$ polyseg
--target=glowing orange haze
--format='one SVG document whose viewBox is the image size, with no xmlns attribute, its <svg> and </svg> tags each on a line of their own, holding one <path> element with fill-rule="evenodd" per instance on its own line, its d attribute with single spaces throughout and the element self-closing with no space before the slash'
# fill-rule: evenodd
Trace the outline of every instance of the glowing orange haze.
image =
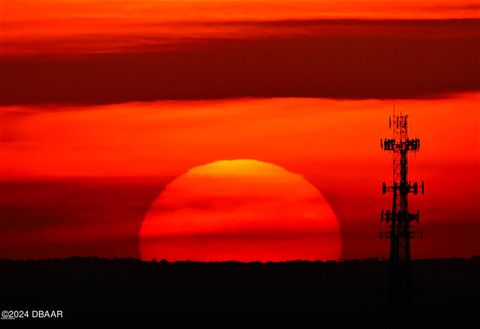
<svg viewBox="0 0 480 329">
<path fill-rule="evenodd" d="M 440 18 L 471 17 L 478 16 L 478 6 L 472 1 L 428 0 L 423 1 L 409 0 L 347 0 L 343 1 L 331 0 L 301 0 L 297 1 L 289 0 L 208 0 L 204 1 L 192 0 L 107 0 L 12 0 L 2 2 L 2 15 L 6 23 L 11 21 L 18 22 L 24 19 L 38 18 L 57 19 L 65 21 L 73 19 L 82 19 L 89 18 L 95 21 L 99 19 L 141 19 L 145 21 L 158 20 L 164 21 L 193 20 L 218 20 L 257 19 L 313 18 L 323 17 L 378 18 Z"/>
<path fill-rule="evenodd" d="M 177 176 L 194 166 L 221 159 L 250 158 L 278 164 L 302 173 L 324 172 L 326 177 L 350 174 L 341 170 L 338 165 L 371 167 L 374 172 L 377 165 L 387 170 L 389 163 L 385 161 L 385 155 L 378 151 L 378 139 L 390 135 L 386 121 L 392 110 L 394 102 L 370 100 L 356 101 L 342 101 L 318 99 L 240 99 L 221 101 L 168 101 L 83 107 L 61 106 L 4 107 L 1 112 L 2 128 L 2 163 L 0 173 L 3 177 L 80 176 Z M 437 100 L 401 100 L 395 102 L 398 109 L 407 111 L 411 116 L 411 134 L 421 137 L 425 146 L 414 167 L 423 167 L 421 174 L 432 163 L 467 166 L 478 164 L 478 105 L 480 98 L 478 93 Z"/>
</svg>

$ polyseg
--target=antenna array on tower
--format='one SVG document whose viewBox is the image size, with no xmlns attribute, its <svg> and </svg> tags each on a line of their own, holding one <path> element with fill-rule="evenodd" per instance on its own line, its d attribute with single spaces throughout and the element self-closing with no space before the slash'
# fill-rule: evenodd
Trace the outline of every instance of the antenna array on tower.
<svg viewBox="0 0 480 329">
<path fill-rule="evenodd" d="M 410 238 L 423 237 L 423 232 L 411 230 L 411 222 L 418 223 L 420 218 L 419 210 L 413 213 L 409 212 L 408 199 L 409 194 L 424 194 L 424 183 L 411 183 L 408 178 L 408 152 L 418 152 L 420 148 L 420 139 L 408 137 L 408 115 L 394 115 L 389 120 L 389 128 L 393 130 L 393 137 L 381 140 L 382 149 L 393 153 L 393 178 L 391 184 L 382 183 L 382 194 L 392 193 L 392 208 L 381 212 L 381 221 L 388 225 L 388 230 L 380 232 L 380 236 L 390 238 L 390 278 L 388 316 L 389 328 L 406 328 L 411 327 L 412 312 L 411 308 L 411 282 L 410 263 L 411 257 Z"/>
</svg>

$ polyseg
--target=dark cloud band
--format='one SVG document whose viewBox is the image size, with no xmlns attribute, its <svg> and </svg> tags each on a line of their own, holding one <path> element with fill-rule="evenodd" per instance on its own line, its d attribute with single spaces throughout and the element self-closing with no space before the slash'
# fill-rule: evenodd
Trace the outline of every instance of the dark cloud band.
<svg viewBox="0 0 480 329">
<path fill-rule="evenodd" d="M 380 99 L 433 97 L 443 94 L 480 90 L 480 37 L 473 33 L 464 33 L 470 24 L 473 32 L 478 24 L 478 20 L 448 20 L 443 23 L 435 20 L 432 24 L 406 21 L 402 25 L 397 21 L 392 22 L 392 28 L 403 30 L 390 36 L 374 34 L 366 22 L 358 23 L 361 29 L 351 33 L 315 33 L 303 35 L 225 39 L 206 39 L 189 46 L 144 52 L 57 56 L 51 57 L 44 55 L 0 58 L 0 105 L 56 103 L 99 104 L 170 99 L 180 100 L 246 97 L 320 97 L 353 99 L 372 98 Z M 348 21 L 349 32 L 355 22 Z M 423 25 L 428 26 L 428 33 L 424 33 Z M 342 24 L 337 23 L 328 26 L 335 28 Z M 388 26 L 388 21 L 382 21 L 382 26 Z"/>
</svg>

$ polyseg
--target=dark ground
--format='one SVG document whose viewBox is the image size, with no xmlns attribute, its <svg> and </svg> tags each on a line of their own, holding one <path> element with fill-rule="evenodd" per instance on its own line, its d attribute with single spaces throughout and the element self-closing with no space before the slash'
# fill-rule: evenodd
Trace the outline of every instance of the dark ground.
<svg viewBox="0 0 480 329">
<path fill-rule="evenodd" d="M 201 328 L 218 327 L 227 329 L 235 327 L 248 328 L 260 327 L 265 328 L 287 327 L 292 328 L 384 328 L 384 307 L 386 296 L 387 262 L 376 260 L 335 262 L 239 263 L 232 262 L 220 263 L 164 262 L 150 263 L 127 259 L 70 258 L 62 260 L 24 261 L 0 260 L 0 310 L 63 310 L 64 319 L 28 319 L 0 320 L 0 326 L 21 325 L 38 328 L 42 325 L 67 327 L 100 328 L 125 326 L 137 328 L 144 326 L 159 328 Z M 415 328 L 479 328 L 480 296 L 480 256 L 468 260 L 458 259 L 420 260 L 413 263 L 415 314 Z"/>
</svg>

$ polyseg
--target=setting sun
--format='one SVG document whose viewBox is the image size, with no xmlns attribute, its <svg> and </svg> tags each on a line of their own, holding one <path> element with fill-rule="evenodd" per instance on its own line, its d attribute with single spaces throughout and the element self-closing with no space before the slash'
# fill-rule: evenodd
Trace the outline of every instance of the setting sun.
<svg viewBox="0 0 480 329">
<path fill-rule="evenodd" d="M 141 257 L 145 260 L 158 259 L 179 260 L 214 261 L 236 260 L 241 261 L 281 261 L 301 259 L 306 260 L 339 260 L 341 250 L 341 239 L 338 221 L 329 204 L 317 189 L 301 176 L 274 165 L 259 161 L 242 159 L 219 161 L 193 168 L 170 183 L 153 204 L 146 216 L 141 229 L 140 246 Z"/>
</svg>

